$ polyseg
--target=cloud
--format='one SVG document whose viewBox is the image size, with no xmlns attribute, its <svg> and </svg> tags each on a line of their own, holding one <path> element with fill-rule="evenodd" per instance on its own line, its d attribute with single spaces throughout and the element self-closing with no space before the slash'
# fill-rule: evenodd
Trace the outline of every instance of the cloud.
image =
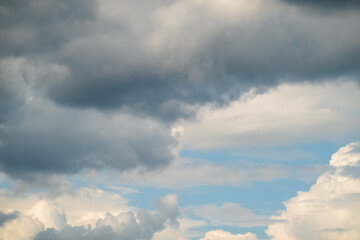
<svg viewBox="0 0 360 240">
<path fill-rule="evenodd" d="M 215 107 L 225 106 L 250 89 L 255 88 L 262 92 L 283 82 L 312 81 L 350 77 L 356 81 L 359 71 L 359 15 L 349 12 L 341 16 L 333 15 L 327 17 L 309 15 L 279 1 L 268 3 L 263 0 L 249 1 L 220 0 L 149 1 L 143 2 L 93 0 L 83 6 L 82 1 L 55 1 L 33 0 L 26 3 L 18 1 L 0 3 L 0 32 L 3 37 L 0 41 L 1 51 L 0 58 L 0 170 L 15 179 L 21 179 L 32 184 L 40 181 L 38 175 L 52 175 L 73 174 L 94 169 L 116 169 L 120 171 L 140 168 L 154 170 L 168 165 L 174 157 L 174 149 L 179 141 L 171 132 L 172 124 L 183 118 L 190 119 L 201 106 L 212 103 Z M 322 124 L 321 120 L 335 117 L 325 109 L 316 113 L 308 124 Z"/>
<path fill-rule="evenodd" d="M 22 209 L 19 213 L 17 218 L 9 220 L 0 227 L 0 238 L 5 240 L 10 239 L 18 240 L 37 239 L 90 239 L 122 239 L 126 240 L 137 239 L 146 239 L 150 240 L 155 233 L 163 230 L 166 226 L 174 228 L 178 227 L 178 215 L 177 196 L 173 194 L 169 194 L 163 197 L 154 200 L 154 205 L 157 211 L 151 211 L 143 209 L 137 210 L 130 210 L 119 206 L 121 203 L 120 195 L 108 193 L 100 190 L 80 189 L 75 195 L 59 197 L 54 199 L 44 199 L 38 200 L 34 199 L 17 199 L 17 203 L 8 198 L 3 199 L 4 204 L 16 206 Z M 25 205 L 29 206 L 35 200 L 35 204 L 29 210 Z M 87 224 L 96 221 L 92 226 Z"/>
<path fill-rule="evenodd" d="M 46 78 L 50 74 L 65 73 L 55 65 L 45 70 L 30 62 L 22 59 L 13 59 L 2 63 L 8 77 L 7 82 L 19 87 L 22 97 L 18 100 L 19 104 L 4 116 L 7 120 L 0 126 L 0 169 L 11 177 L 39 183 L 43 182 L 38 174 L 73 174 L 84 170 L 110 168 L 121 171 L 139 167 L 146 169 L 155 169 L 167 165 L 173 158 L 173 150 L 177 144 L 177 139 L 173 136 L 170 128 L 150 119 L 143 119 L 123 113 L 108 114 L 90 109 L 74 109 L 58 106 L 44 96 L 42 89 L 36 88 L 36 81 Z"/>
<path fill-rule="evenodd" d="M 253 87 L 265 89 L 284 81 L 297 81 L 312 80 L 352 75 L 359 76 L 358 64 L 360 57 L 358 40 L 359 36 L 359 15 L 350 12 L 340 16 L 335 15 L 327 17 L 309 15 L 279 1 L 238 1 L 230 0 L 162 1 L 154 0 L 144 3 L 124 1 L 91 1 L 84 7 L 81 1 L 67 1 L 60 3 L 53 1 L 33 0 L 25 4 L 17 1 L 11 4 L 2 2 L 1 23 L 1 35 L 7 37 L 0 43 L 4 51 L 1 56 L 3 60 L 13 57 L 31 59 L 41 65 L 52 64 L 60 66 L 68 74 L 59 80 L 54 74 L 39 84 L 45 89 L 47 96 L 56 102 L 70 107 L 89 108 L 96 108 L 103 111 L 114 111 L 121 109 L 143 116 L 151 116 L 167 122 L 192 116 L 199 106 L 208 103 L 226 104 Z M 8 91 L 1 94 L 7 99 L 6 95 L 12 93 Z"/>
<path fill-rule="evenodd" d="M 95 227 L 98 219 L 104 217 L 108 213 L 115 215 L 124 212 L 132 211 L 135 210 L 127 205 L 127 200 L 120 195 L 119 194 L 94 188 L 81 188 L 73 192 L 68 192 L 58 196 L 51 196 L 51 198 L 43 193 L 19 195 L 14 195 L 10 192 L 2 192 L 0 195 L 0 199 L 1 203 L 0 210 L 5 211 L 9 209 L 14 209 L 20 213 L 35 217 L 39 219 L 47 226 L 58 229 L 63 228 L 64 218 L 62 211 L 64 211 L 65 215 L 66 223 L 72 226 L 90 226 Z M 49 216 L 52 216 L 49 223 L 42 219 L 50 219 Z"/>
<path fill-rule="evenodd" d="M 249 232 L 244 234 L 232 234 L 229 232 L 228 232 L 221 230 L 216 230 L 208 232 L 207 232 L 204 238 L 200 239 L 201 240 L 258 240 L 258 239 L 255 234 Z"/>
<path fill-rule="evenodd" d="M 346 82 L 328 82 L 320 84 L 283 84 L 265 93 L 256 95 L 251 92 L 224 108 L 215 108 L 211 106 L 205 106 L 199 112 L 197 121 L 185 121 L 177 126 L 182 132 L 182 145 L 186 148 L 205 149 L 228 148 L 240 148 L 246 146 L 268 146 L 300 142 L 332 140 L 337 141 L 352 136 L 359 136 L 353 129 L 359 129 L 359 118 L 360 108 L 356 102 L 360 102 L 360 89 L 358 83 L 350 81 Z"/>
<path fill-rule="evenodd" d="M 238 164 L 238 166 L 235 164 L 231 166 L 209 163 L 205 163 L 196 159 L 188 159 L 182 158 L 176 160 L 165 168 L 153 171 L 144 172 L 140 170 L 136 169 L 117 174 L 113 172 L 105 172 L 96 176 L 96 181 L 103 181 L 104 183 L 108 183 L 114 181 L 114 179 L 119 182 L 132 185 L 145 186 L 151 186 L 171 188 L 182 188 L 192 186 L 199 186 L 203 185 L 220 186 L 228 185 L 237 186 L 243 186 L 255 181 L 270 181 L 281 178 L 287 178 L 290 174 L 290 170 L 284 166 L 272 164 L 254 164 L 244 165 Z"/>
<path fill-rule="evenodd" d="M 211 205 L 204 205 L 200 207 L 193 208 L 194 213 L 198 216 L 210 220 L 211 224 L 216 226 L 223 225 L 243 227 L 265 226 L 271 223 L 273 221 L 261 216 L 257 216 L 254 212 L 235 203 L 224 203 L 220 206 L 209 204 Z"/>
<path fill-rule="evenodd" d="M 184 240 L 195 239 L 199 239 L 199 237 L 203 236 L 203 234 L 200 230 L 196 230 L 196 228 L 206 226 L 206 222 L 202 220 L 197 220 L 181 217 L 178 220 L 179 224 L 178 228 L 174 228 L 170 226 L 165 226 L 167 227 L 163 230 L 154 234 L 153 239 L 154 240 L 170 240 L 168 239 L 177 240 Z"/>
<path fill-rule="evenodd" d="M 330 0 L 331 1 L 325 0 L 316 1 L 306 0 L 283 0 L 286 2 L 297 5 L 306 7 L 313 8 L 320 11 L 331 11 L 336 12 L 344 10 L 351 10 L 355 11 L 359 10 L 360 5 L 359 1 L 355 0 L 346 0 L 342 1 Z"/>
<path fill-rule="evenodd" d="M 155 205 L 158 211 L 157 213 L 153 213 L 146 210 L 141 210 L 136 213 L 130 212 L 121 213 L 116 216 L 109 213 L 103 218 L 99 219 L 96 224 L 96 228 L 91 230 L 83 227 L 68 227 L 62 231 L 54 231 L 50 229 L 44 232 L 40 232 L 35 238 L 36 240 L 45 239 L 79 239 L 79 238 L 88 240 L 93 239 L 118 239 L 120 238 L 125 240 L 140 239 L 152 239 L 153 234 L 165 228 L 165 223 L 169 223 L 176 227 L 178 214 L 177 205 L 177 195 L 167 195 L 155 201 Z"/>
<path fill-rule="evenodd" d="M 61 207 L 54 203 L 47 200 L 41 200 L 35 204 L 27 213 L 29 215 L 33 218 L 38 220 L 44 224 L 45 229 L 48 228 L 53 228 L 59 230 L 65 227 L 66 223 L 66 217 L 64 211 Z"/>
<path fill-rule="evenodd" d="M 267 232 L 268 236 L 273 240 L 282 239 L 287 239 L 291 240 L 300 239 L 325 239 L 329 240 L 336 239 L 358 239 L 360 236 L 360 217 L 359 219 L 360 207 L 359 203 L 360 195 L 360 180 L 359 175 L 360 159 L 359 155 L 360 149 L 360 143 L 352 143 L 342 148 L 333 155 L 330 164 L 333 168 L 320 176 L 308 192 L 298 192 L 297 196 L 285 202 L 286 209 L 280 212 L 280 215 L 275 215 L 271 218 L 280 222 L 269 225 Z M 349 174 L 349 169 L 358 174 Z"/>
<path fill-rule="evenodd" d="M 4 213 L 0 211 L 0 227 L 4 225 L 6 222 L 11 221 L 17 218 L 18 216 L 17 212 L 5 213 Z"/>
<path fill-rule="evenodd" d="M 0 239 L 2 240 L 6 240 L 10 239 L 15 240 L 32 240 L 36 235 L 36 234 L 44 229 L 44 226 L 40 221 L 29 216 L 25 216 L 21 215 L 12 221 L 8 222 L 0 228 Z"/>
</svg>

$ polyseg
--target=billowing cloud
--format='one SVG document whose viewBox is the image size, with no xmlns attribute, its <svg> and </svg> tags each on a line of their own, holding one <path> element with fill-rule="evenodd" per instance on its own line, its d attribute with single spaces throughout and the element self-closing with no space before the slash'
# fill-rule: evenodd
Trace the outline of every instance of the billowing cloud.
<svg viewBox="0 0 360 240">
<path fill-rule="evenodd" d="M 85 169 L 93 169 L 112 168 L 121 171 L 138 167 L 153 169 L 167 165 L 173 158 L 173 149 L 177 143 L 176 138 L 172 136 L 171 129 L 155 121 L 143 119 L 122 113 L 108 114 L 88 109 L 74 109 L 58 106 L 43 96 L 41 89 L 36 89 L 36 81 L 45 78 L 50 74 L 61 72 L 56 66 L 45 70 L 25 60 L 14 59 L 1 63 L 4 71 L 9 78 L 7 82 L 17 86 L 21 90 L 22 98 L 17 98 L 18 106 L 5 115 L 6 119 L 0 127 L 0 169 L 12 177 L 21 178 L 29 182 L 38 182 L 39 174 L 60 174 L 77 173 Z M 24 74 L 27 79 L 21 79 Z"/>
<path fill-rule="evenodd" d="M 61 231 L 56 231 L 49 229 L 44 232 L 40 232 L 35 238 L 35 240 L 46 239 L 57 239 L 61 240 L 74 239 L 82 239 L 86 240 L 95 239 L 99 239 L 99 238 L 108 240 L 122 239 L 126 240 L 141 239 L 148 240 L 152 239 L 153 234 L 165 228 L 165 223 L 169 223 L 176 227 L 178 223 L 177 220 L 178 215 L 177 204 L 177 199 L 176 195 L 167 195 L 155 201 L 155 205 L 158 211 L 155 213 L 145 210 L 141 210 L 136 213 L 130 212 L 121 213 L 115 216 L 109 213 L 105 217 L 98 220 L 96 224 L 96 228 L 92 229 L 81 227 L 68 227 Z"/>
<path fill-rule="evenodd" d="M 143 209 L 137 211 L 133 210 L 122 211 L 118 212 L 120 208 L 114 204 L 105 206 L 111 199 L 118 202 L 120 196 L 100 191 L 93 191 L 82 189 L 73 196 L 73 202 L 69 203 L 66 199 L 72 196 L 65 196 L 54 199 L 42 199 L 38 201 L 29 209 L 21 210 L 15 219 L 10 219 L 3 224 L 0 228 L 0 239 L 4 240 L 11 239 L 15 240 L 40 239 L 100 239 L 124 239 L 128 240 L 135 239 L 146 239 L 150 240 L 155 233 L 163 230 L 166 226 L 176 228 L 178 225 L 178 217 L 177 196 L 172 194 L 154 200 L 154 204 L 157 211 L 150 211 Z M 17 203 L 9 199 L 1 200 L 6 204 L 12 204 L 16 207 L 24 209 L 23 203 L 19 205 L 19 201 L 27 201 L 19 199 Z M 106 208 L 110 211 L 105 212 L 99 217 L 92 219 L 100 209 Z M 92 226 L 86 224 L 90 222 L 83 219 L 95 220 L 96 224 Z M 106 201 L 97 201 L 99 193 Z M 86 199 L 82 196 L 83 191 L 87 191 Z M 26 205 L 31 204 L 31 199 L 28 199 Z M 75 213 L 76 219 L 73 218 Z"/>
<path fill-rule="evenodd" d="M 0 72 L 0 170 L 13 178 L 20 178 L 28 182 L 39 182 L 38 173 L 46 175 L 59 174 L 75 174 L 84 170 L 113 168 L 122 171 L 136 168 L 157 169 L 169 164 L 174 157 L 173 149 L 177 144 L 177 138 L 171 134 L 171 124 L 180 119 L 193 117 L 201 106 L 210 103 L 217 107 L 227 104 L 254 87 L 260 92 L 284 82 L 309 81 L 350 77 L 357 81 L 359 74 L 360 48 L 357 40 L 360 36 L 359 14 L 348 12 L 344 15 L 318 16 L 308 14 L 280 1 L 274 1 L 270 4 L 266 1 L 202 0 L 166 1 L 154 0 L 145 2 L 96 0 L 86 2 L 85 7 L 82 1 L 53 1 L 33 0 L 25 3 L 18 1 L 0 3 L 0 31 L 1 35 Z M 313 119 L 317 124 L 328 113 L 325 109 Z"/>
<path fill-rule="evenodd" d="M 44 193 L 34 194 L 30 194 L 23 196 L 14 195 L 10 192 L 2 192 L 0 195 L 0 201 L 1 203 L 0 210 L 5 211 L 9 209 L 14 209 L 19 212 L 39 219 L 46 226 L 51 226 L 52 228 L 59 229 L 64 226 L 64 221 L 71 226 L 85 226 L 89 225 L 95 227 L 98 219 L 104 217 L 108 213 L 113 215 L 117 215 L 122 212 L 127 212 L 135 210 L 127 205 L 127 200 L 120 195 L 119 194 L 94 188 L 80 188 L 75 191 L 62 194 L 51 199 Z M 49 219 L 53 222 L 46 222 L 45 219 Z M 65 217 L 63 214 L 65 211 Z"/>
<path fill-rule="evenodd" d="M 352 143 L 340 149 L 340 150 L 333 155 L 330 163 L 335 169 L 322 174 L 308 192 L 298 192 L 298 195 L 285 203 L 286 210 L 281 211 L 280 215 L 273 216 L 272 219 L 280 221 L 269 226 L 267 232 L 268 236 L 274 240 L 286 239 L 293 240 L 301 239 L 354 240 L 360 238 L 360 220 L 359 216 L 360 210 L 360 180 L 359 176 L 360 162 L 360 143 Z"/>
<path fill-rule="evenodd" d="M 228 232 L 221 230 L 216 230 L 208 232 L 207 232 L 204 238 L 200 239 L 201 240 L 258 240 L 258 239 L 255 234 L 249 232 L 244 234 L 232 234 L 229 232 Z"/>
<path fill-rule="evenodd" d="M 21 215 L 12 221 L 8 222 L 1 227 L 0 228 L 0 239 L 3 240 L 7 240 L 11 239 L 16 240 L 31 240 L 36 236 L 38 232 L 44 230 L 44 226 L 40 221 L 29 216 L 25 216 Z"/>
<path fill-rule="evenodd" d="M 279 1 L 240 1 L 229 0 L 163 1 L 154 0 L 144 3 L 128 1 L 91 1 L 84 6 L 81 1 L 67 1 L 60 3 L 52 1 L 33 0 L 25 4 L 18 1 L 10 4 L 6 2 L 1 3 L 1 35 L 6 36 L 1 43 L 3 51 L 1 57 L 5 59 L 14 56 L 27 58 L 42 64 L 49 63 L 61 66 L 68 74 L 63 79 L 55 80 L 56 76 L 51 76 L 42 84 L 50 98 L 58 103 L 73 107 L 94 107 L 102 110 L 125 109 L 138 114 L 150 115 L 167 121 L 191 116 L 198 105 L 211 102 L 226 103 L 252 87 L 266 88 L 284 81 L 311 80 L 359 74 L 358 65 L 360 57 L 358 40 L 359 36 L 359 14 L 350 12 L 340 16 L 336 15 L 328 17 L 309 15 Z"/>
</svg>

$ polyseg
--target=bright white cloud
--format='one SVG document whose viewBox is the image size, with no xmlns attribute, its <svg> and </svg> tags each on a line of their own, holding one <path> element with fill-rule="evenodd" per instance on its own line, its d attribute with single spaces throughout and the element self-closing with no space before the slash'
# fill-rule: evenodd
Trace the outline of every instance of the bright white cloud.
<svg viewBox="0 0 360 240">
<path fill-rule="evenodd" d="M 45 224 L 46 227 L 54 227 L 57 229 L 63 227 L 64 221 L 63 223 L 64 217 L 61 212 L 63 210 L 66 216 L 66 223 L 75 226 L 85 226 L 90 225 L 94 226 L 99 218 L 103 217 L 106 213 L 110 213 L 114 215 L 132 210 L 132 208 L 127 205 L 127 200 L 117 193 L 109 192 L 100 189 L 90 188 L 82 188 L 72 193 L 68 193 L 57 197 L 49 202 L 44 194 L 31 194 L 28 196 L 14 196 L 10 193 L 5 191 L 0 194 L 0 210 L 5 211 L 9 209 L 14 209 L 24 214 L 38 219 Z M 50 220 L 49 216 L 52 216 Z"/>
<path fill-rule="evenodd" d="M 102 236 L 106 239 L 110 239 L 119 238 L 128 240 L 135 239 L 151 239 L 154 233 L 161 231 L 166 228 L 175 228 L 179 225 L 177 219 L 179 214 L 176 195 L 170 194 L 158 199 L 154 199 L 154 204 L 157 211 L 150 211 L 142 209 L 136 211 L 127 206 L 121 206 L 123 200 L 119 195 L 94 189 L 81 189 L 71 196 L 65 196 L 54 199 L 39 199 L 39 196 L 28 199 L 24 198 L 13 202 L 11 198 L 2 197 L 1 201 L 7 206 L 20 204 L 16 209 L 24 209 L 22 202 L 29 206 L 29 202 L 36 198 L 39 200 L 30 209 L 19 211 L 17 218 L 8 220 L 0 229 L 0 240 L 24 240 L 37 239 L 52 239 L 56 237 L 59 239 L 68 239 L 70 234 L 71 239 L 77 239 L 76 235 L 71 236 L 71 234 L 80 234 L 85 239 L 93 239 Z M 86 225 L 93 222 L 94 220 L 97 223 L 91 227 Z"/>
<path fill-rule="evenodd" d="M 57 230 L 60 230 L 66 226 L 66 219 L 64 211 L 60 206 L 53 202 L 44 199 L 38 202 L 28 211 L 26 215 L 28 215 L 35 219 L 36 219 L 44 224 L 45 229 L 49 228 L 53 228 Z"/>
<path fill-rule="evenodd" d="M 338 140 L 351 136 L 359 136 L 359 133 L 354 133 L 353 129 L 360 129 L 360 89 L 357 83 L 351 82 L 334 82 L 319 84 L 285 84 L 259 95 L 255 95 L 251 92 L 245 97 L 232 103 L 228 107 L 218 109 L 210 106 L 202 108 L 198 116 L 198 121 L 191 121 L 183 122 L 178 129 L 183 129 L 183 146 L 189 148 L 229 148 L 280 144 L 304 141 Z"/>
<path fill-rule="evenodd" d="M 0 240 L 31 240 L 35 237 L 37 233 L 43 230 L 44 230 L 44 226 L 42 222 L 29 216 L 20 216 L 14 220 L 7 223 L 4 226 L 0 227 Z"/>
<path fill-rule="evenodd" d="M 258 239 L 255 234 L 249 232 L 244 234 L 232 234 L 229 232 L 228 232 L 221 230 L 214 230 L 216 231 L 211 231 L 206 233 L 205 237 L 199 240 L 258 240 Z"/>
<path fill-rule="evenodd" d="M 267 232 L 268 236 L 275 240 L 284 240 L 282 239 L 295 240 L 305 239 L 314 240 L 355 240 L 360 238 L 360 153 L 360 143 L 352 143 L 340 149 L 340 150 L 333 155 L 330 164 L 335 168 L 321 175 L 308 192 L 298 192 L 298 195 L 285 203 L 286 210 L 282 211 L 280 215 L 274 216 L 271 219 L 282 221 L 269 226 Z"/>
</svg>

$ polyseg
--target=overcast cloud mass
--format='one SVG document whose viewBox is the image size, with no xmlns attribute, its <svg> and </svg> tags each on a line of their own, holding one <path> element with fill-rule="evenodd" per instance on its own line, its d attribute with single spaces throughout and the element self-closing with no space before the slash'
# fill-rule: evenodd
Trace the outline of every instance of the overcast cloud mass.
<svg viewBox="0 0 360 240">
<path fill-rule="evenodd" d="M 0 2 L 0 240 L 85 239 L 211 240 L 294 239 L 359 239 L 357 218 L 360 208 L 356 201 L 358 193 L 354 187 L 359 178 L 358 153 L 360 106 L 360 1 L 258 0 L 6 0 Z M 322 214 L 326 211 L 339 220 L 328 224 Z M 328 164 L 329 155 L 342 147 L 339 151 Z M 147 203 L 155 198 L 155 210 Z M 336 197 L 330 183 L 336 183 Z"/>
</svg>

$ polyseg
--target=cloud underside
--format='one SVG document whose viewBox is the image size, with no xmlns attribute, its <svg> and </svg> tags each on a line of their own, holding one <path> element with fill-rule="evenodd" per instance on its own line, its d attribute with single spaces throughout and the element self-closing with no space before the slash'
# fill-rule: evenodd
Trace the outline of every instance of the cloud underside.
<svg viewBox="0 0 360 240">
<path fill-rule="evenodd" d="M 170 128 L 180 119 L 192 119 L 202 106 L 209 103 L 216 107 L 225 106 L 253 87 L 260 93 L 283 82 L 321 81 L 332 79 L 350 78 L 356 82 L 359 76 L 360 52 L 358 41 L 360 37 L 359 14 L 355 11 L 340 15 L 321 16 L 305 12 L 279 1 L 274 1 L 269 4 L 265 0 L 245 1 L 193 0 L 163 2 L 159 0 L 140 2 L 91 0 L 84 3 L 80 0 L 71 1 L 35 0 L 24 2 L 18 0 L 13 2 L 4 1 L 0 3 L 0 45 L 2 50 L 0 54 L 0 169 L 12 177 L 34 182 L 37 174 L 75 174 L 84 170 L 112 168 L 121 171 L 138 168 L 155 169 L 165 166 L 172 161 L 179 139 Z"/>
<path fill-rule="evenodd" d="M 172 121 L 182 117 L 190 117 L 193 113 L 193 105 L 214 102 L 221 104 L 235 98 L 240 94 L 252 87 L 265 87 L 273 86 L 284 80 L 300 81 L 333 78 L 346 75 L 359 74 L 360 49 L 358 44 L 359 32 L 359 13 L 349 13 L 344 16 L 321 17 L 301 12 L 277 1 L 268 4 L 261 0 L 249 2 L 228 0 L 225 2 L 216 0 L 206 1 L 172 1 L 165 3 L 156 0 L 145 3 L 132 3 L 125 1 L 88 1 L 85 8 L 81 1 L 52 1 L 34 0 L 25 4 L 20 1 L 6 2 L 1 3 L 1 33 L 2 59 L 13 57 L 30 59 L 40 66 L 46 63 L 55 64 L 65 70 L 61 76 L 50 76 L 42 84 L 50 98 L 56 102 L 71 107 L 94 107 L 102 110 L 124 108 L 136 113 L 148 115 L 167 121 Z M 2 85 L 7 83 L 7 79 L 1 79 Z M 140 10 L 142 18 L 137 17 Z"/>
<path fill-rule="evenodd" d="M 314 8 L 315 10 L 335 12 L 341 12 L 344 10 L 358 10 L 360 7 L 360 2 L 357 0 L 346 0 L 342 1 L 332 0 L 321 0 L 317 1 L 305 0 L 282 0 L 285 2 L 298 5 L 299 6 L 304 6 L 310 8 Z"/>
</svg>

